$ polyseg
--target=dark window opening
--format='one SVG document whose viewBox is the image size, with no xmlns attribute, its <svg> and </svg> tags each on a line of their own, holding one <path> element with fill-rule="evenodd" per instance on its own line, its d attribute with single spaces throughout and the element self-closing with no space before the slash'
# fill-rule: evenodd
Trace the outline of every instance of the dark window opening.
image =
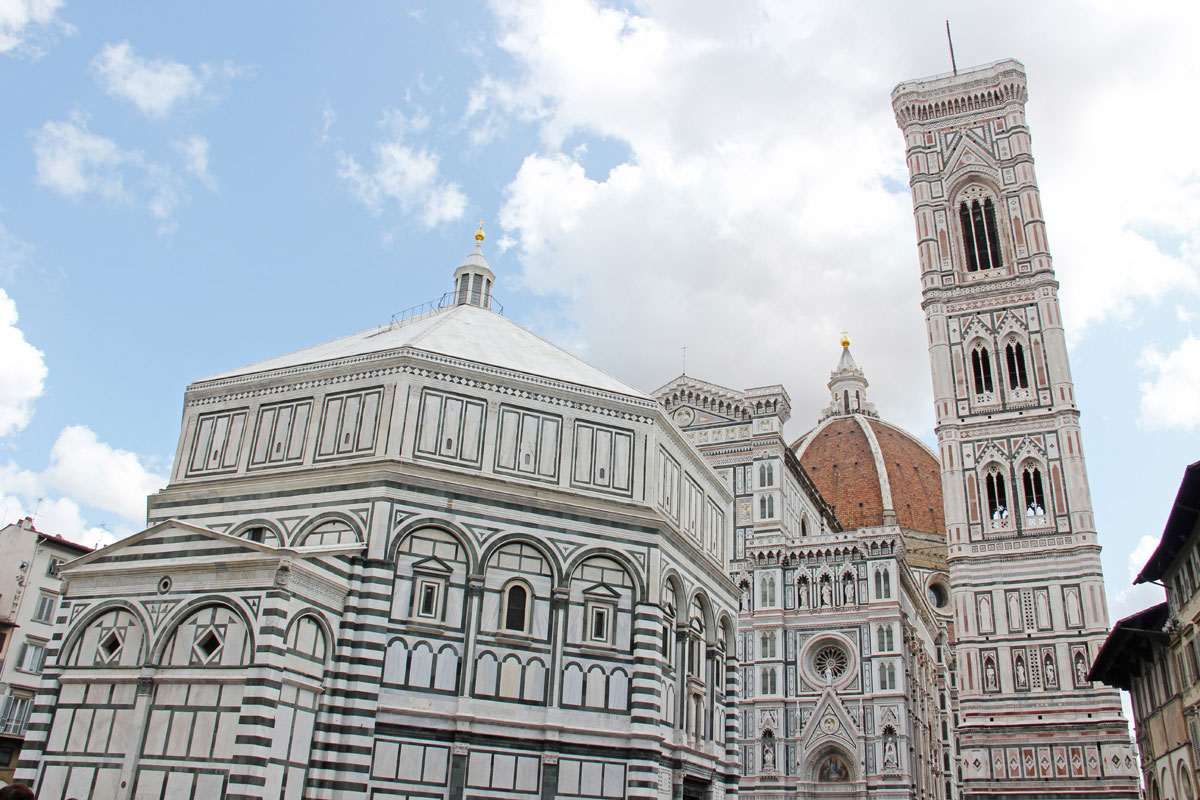
<svg viewBox="0 0 1200 800">
<path fill-rule="evenodd" d="M 998 268 L 1001 264 L 999 248 L 999 240 L 994 205 L 991 199 L 986 199 L 981 203 L 978 199 L 960 204 L 960 223 L 967 262 L 968 272 Z"/>
<path fill-rule="evenodd" d="M 1023 487 L 1027 506 L 1026 511 L 1026 516 L 1042 516 L 1046 513 L 1042 479 L 1039 468 L 1026 468 L 1023 473 Z"/>
<path fill-rule="evenodd" d="M 996 473 L 989 473 L 985 479 L 988 507 L 988 512 L 993 520 L 1006 519 L 1008 515 L 1007 505 L 1006 488 L 1004 477 Z"/>
<path fill-rule="evenodd" d="M 509 589 L 507 594 L 505 612 L 505 622 L 504 627 L 509 630 L 524 631 L 525 627 L 528 593 L 524 586 L 515 583 Z"/>
<path fill-rule="evenodd" d="M 1028 381 L 1023 346 L 1019 343 L 1009 343 L 1006 347 L 1006 356 L 1009 384 L 1011 388 L 1028 389 Z"/>
<path fill-rule="evenodd" d="M 980 347 L 972 351 L 972 370 L 975 390 L 977 394 L 989 393 L 993 391 L 993 382 L 989 351 Z"/>
</svg>

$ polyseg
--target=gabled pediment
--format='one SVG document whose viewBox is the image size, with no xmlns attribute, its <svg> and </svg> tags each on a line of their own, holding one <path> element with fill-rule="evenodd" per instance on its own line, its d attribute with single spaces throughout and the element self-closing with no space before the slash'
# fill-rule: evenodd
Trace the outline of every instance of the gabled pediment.
<svg viewBox="0 0 1200 800">
<path fill-rule="evenodd" d="M 835 689 L 828 685 L 823 692 L 813 712 L 801 733 L 801 741 L 806 752 L 811 752 L 818 747 L 831 742 L 839 742 L 851 752 L 857 752 L 861 732 L 837 696 Z"/>
<path fill-rule="evenodd" d="M 453 573 L 453 567 L 445 561 L 435 556 L 430 556 L 413 563 L 411 568 L 413 572 L 432 573 L 447 575 Z"/>
<path fill-rule="evenodd" d="M 587 597 L 598 598 L 608 600 L 615 600 L 620 598 L 620 593 L 615 589 L 607 584 L 601 583 L 597 583 L 585 588 L 583 592 Z"/>
<path fill-rule="evenodd" d="M 969 134 L 959 138 L 954 149 L 946 158 L 944 172 L 950 174 L 967 171 L 982 171 L 993 176 L 998 175 L 997 162 L 988 145 L 982 143 Z"/>
</svg>

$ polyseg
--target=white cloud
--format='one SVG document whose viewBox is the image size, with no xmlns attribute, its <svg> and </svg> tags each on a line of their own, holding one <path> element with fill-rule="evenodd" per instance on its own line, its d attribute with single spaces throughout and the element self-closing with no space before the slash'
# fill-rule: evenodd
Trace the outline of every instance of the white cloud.
<svg viewBox="0 0 1200 800">
<path fill-rule="evenodd" d="M 133 103 L 147 117 L 160 119 L 169 115 L 174 107 L 188 100 L 202 95 L 215 75 L 231 77 L 240 72 L 234 65 L 205 63 L 194 69 L 184 63 L 162 58 L 148 59 L 138 56 L 128 41 L 115 44 L 106 44 L 92 61 L 93 76 L 111 96 Z"/>
<path fill-rule="evenodd" d="M 1120 586 L 1115 592 L 1109 587 L 1110 624 L 1118 620 L 1164 601 L 1165 593 L 1161 586 L 1149 583 L 1136 585 L 1132 583 L 1144 566 L 1159 544 L 1159 538 L 1143 534 L 1127 558 L 1128 578 L 1110 577 L 1110 583 L 1122 582 Z"/>
<path fill-rule="evenodd" d="M 439 174 L 439 157 L 427 149 L 411 146 L 404 141 L 406 133 L 423 131 L 430 121 L 420 114 L 411 118 L 388 108 L 381 123 L 389 132 L 389 138 L 375 143 L 373 147 L 373 164 L 367 169 L 354 156 L 341 153 L 337 155 L 339 177 L 345 182 L 354 196 L 375 214 L 380 214 L 390 199 L 404 213 L 414 212 L 427 227 L 462 217 L 468 200 L 457 183 L 442 181 Z"/>
<path fill-rule="evenodd" d="M 0 53 L 9 53 L 26 51 L 35 56 L 40 55 L 41 51 L 31 43 L 30 39 L 49 28 L 56 26 L 68 32 L 73 29 L 57 18 L 56 14 L 63 4 L 63 0 L 0 0 Z"/>
<path fill-rule="evenodd" d="M 15 304 L 4 290 L 0 288 L 0 353 L 4 354 L 4 367 L 0 371 L 0 438 L 12 434 L 24 428 L 32 418 L 34 402 L 42 393 L 47 372 L 43 353 L 25 340 L 23 333 L 17 326 L 18 316 Z"/>
<path fill-rule="evenodd" d="M 41 476 L 47 485 L 93 507 L 113 512 L 136 524 L 145 522 L 145 497 L 166 485 L 166 477 L 149 471 L 138 456 L 131 452 L 114 448 L 98 439 L 95 433 L 85 426 L 69 426 L 63 429 L 51 450 L 49 466 Z"/>
<path fill-rule="evenodd" d="M 568 328 L 551 335 L 580 341 L 589 358 L 649 389 L 679 373 L 678 347 L 689 346 L 689 372 L 739 387 L 779 381 L 789 387 L 800 429 L 810 426 L 827 400 L 820 376 L 836 362 L 838 332 L 847 327 L 886 417 L 920 431 L 932 423 L 928 374 L 907 168 L 887 95 L 900 80 L 945 69 L 929 52 L 944 47 L 940 8 L 931 3 L 878 5 L 868 18 L 853 4 L 738 3 L 700 6 L 661 0 L 623 11 L 585 0 L 493 0 L 501 46 L 519 66 L 515 80 L 485 74 L 467 100 L 470 135 L 485 143 L 514 119 L 536 123 L 543 149 L 527 156 L 509 187 L 500 220 L 522 266 L 521 283 L 535 293 L 562 296 Z M 1073 337 L 1105 320 L 1142 314 L 1148 303 L 1172 293 L 1199 292 L 1200 155 L 1186 140 L 1196 108 L 1179 109 L 1182 120 L 1131 169 L 1097 169 L 1111 160 L 1112 139 L 1094 133 L 1111 127 L 1112 110 L 1120 107 L 1124 138 L 1158 141 L 1156 108 L 1178 108 L 1184 71 L 1170 66 L 1171 53 L 1188 52 L 1191 23 L 1155 22 L 1152 9 L 1123 6 L 1095 16 L 1081 3 L 1030 6 L 1011 18 L 967 19 L 961 32 L 981 61 L 1027 53 L 1051 55 L 1027 62 L 1032 98 L 1029 108 L 1049 232 Z M 598 139 L 622 143 L 629 155 L 606 176 L 590 163 Z M 1033 37 L 1065 26 L 1076 34 L 1048 49 Z M 1149 28 L 1177 46 L 1145 47 Z M 1142 112 L 1128 114 L 1130 98 Z"/>
<path fill-rule="evenodd" d="M 88 131 L 86 117 L 74 116 L 69 122 L 47 121 L 34 135 L 34 150 L 38 183 L 66 197 L 77 199 L 89 194 L 95 194 L 108 200 L 144 206 L 159 222 L 160 234 L 173 231 L 175 214 L 190 198 L 186 177 L 191 177 L 215 192 L 216 181 L 209 169 L 209 140 L 196 134 L 174 142 L 172 146 L 182 163 L 180 168 L 146 158 L 141 151 L 123 149 L 114 140 Z"/>
<path fill-rule="evenodd" d="M 123 168 L 128 165 L 139 165 L 143 159 L 138 152 L 122 150 L 112 139 L 87 131 L 85 119 L 77 118 L 67 122 L 47 121 L 35 135 L 34 150 L 38 183 L 68 197 L 79 197 L 88 193 L 96 193 L 111 199 L 126 197 Z"/>
<path fill-rule="evenodd" d="M 49 466 L 42 473 L 23 468 L 12 461 L 0 465 L 0 526 L 24 516 L 33 516 L 39 530 L 91 545 L 111 542 L 115 536 L 126 535 L 145 521 L 145 497 L 163 486 L 167 479 L 148 468 L 146 459 L 104 443 L 86 426 L 68 426 L 62 430 L 49 455 Z M 27 342 L 17 324 L 16 304 L 0 289 L 0 350 L 5 356 L 4 370 L 0 370 L 0 438 L 16 433 L 28 424 L 34 413 L 34 402 L 41 396 L 47 372 L 42 353 Z M 112 528 L 87 524 L 80 504 L 117 514 L 122 518 Z"/>
<path fill-rule="evenodd" d="M 1180 428 L 1190 431 L 1200 425 L 1200 340 L 1189 334 L 1174 351 L 1164 355 L 1154 346 L 1147 347 L 1142 354 L 1140 365 L 1151 377 L 1149 381 L 1140 384 L 1141 399 L 1139 425 L 1146 430 L 1161 430 L 1171 428 Z"/>
</svg>

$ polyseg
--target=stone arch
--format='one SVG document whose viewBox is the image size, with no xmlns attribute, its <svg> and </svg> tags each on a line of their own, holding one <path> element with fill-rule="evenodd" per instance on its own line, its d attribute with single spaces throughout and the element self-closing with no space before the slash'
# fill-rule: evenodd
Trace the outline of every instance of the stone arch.
<svg viewBox="0 0 1200 800">
<path fill-rule="evenodd" d="M 140 608 L 132 602 L 124 600 L 110 600 L 89 609 L 71 626 L 58 651 L 57 664 L 64 664 L 73 657 L 75 649 L 81 645 L 84 635 L 95 622 L 108 613 L 115 611 L 126 611 L 139 623 L 142 638 L 136 660 L 139 666 L 147 663 L 151 645 L 150 628 Z"/>
<path fill-rule="evenodd" d="M 432 528 L 440 530 L 454 538 L 463 549 L 466 556 L 468 574 L 477 572 L 481 563 L 471 535 L 462 527 L 452 522 L 439 518 L 423 516 L 410 520 L 394 531 L 387 550 L 388 560 L 393 563 L 396 561 L 401 545 L 412 533 L 425 528 Z"/>
<path fill-rule="evenodd" d="M 479 560 L 480 570 L 486 571 L 491 559 L 499 549 L 508 544 L 517 543 L 528 545 L 539 552 L 550 568 L 552 585 L 558 587 L 562 582 L 563 570 L 562 565 L 553 550 L 540 541 L 526 533 L 520 532 L 512 532 L 502 535 L 489 542 L 481 554 Z"/>
<path fill-rule="evenodd" d="M 828 743 L 815 748 L 808 762 L 805 776 L 809 782 L 826 784 L 831 783 L 836 784 L 856 782 L 860 779 L 857 760 L 847 749 L 837 743 Z"/>
<path fill-rule="evenodd" d="M 648 597 L 645 579 L 639 566 L 627 554 L 615 549 L 601 546 L 585 549 L 574 556 L 564 569 L 563 574 L 567 576 L 573 576 L 580 565 L 588 559 L 597 556 L 602 556 L 610 558 L 622 566 L 631 580 L 634 595 L 633 600 L 634 607 Z"/>
<path fill-rule="evenodd" d="M 245 666 L 254 666 L 256 653 L 256 633 L 251 616 L 235 599 L 221 595 L 205 595 L 194 599 L 184 604 L 173 612 L 169 620 L 164 623 L 151 652 L 150 664 L 161 667 L 165 665 L 166 651 L 183 623 L 187 622 L 192 616 L 209 607 L 224 608 L 236 616 L 244 626 L 246 639 L 244 644 L 246 656 Z"/>
<path fill-rule="evenodd" d="M 275 522 L 262 518 L 256 518 L 239 523 L 226 534 L 243 539 L 248 531 L 255 528 L 264 528 L 275 541 L 274 545 L 267 541 L 258 542 L 254 540 L 247 540 L 273 547 L 284 547 L 286 542 L 285 532 Z"/>
<path fill-rule="evenodd" d="M 289 654 L 294 654 L 320 665 L 321 673 L 328 667 L 332 659 L 335 643 L 333 631 L 327 620 L 316 608 L 308 607 L 293 615 L 285 630 L 284 640 Z M 319 643 L 314 641 L 312 647 L 308 646 L 308 634 L 299 627 L 310 621 L 315 624 L 321 637 Z"/>
<path fill-rule="evenodd" d="M 357 519 L 346 513 L 338 511 L 325 511 L 318 514 L 306 521 L 300 526 L 292 540 L 291 546 L 296 547 L 305 546 L 304 541 L 320 528 L 331 523 L 340 523 L 346 525 L 353 534 L 359 544 L 365 544 L 365 539 L 361 524 Z M 343 545 L 351 545 L 355 542 L 344 542 Z"/>
</svg>

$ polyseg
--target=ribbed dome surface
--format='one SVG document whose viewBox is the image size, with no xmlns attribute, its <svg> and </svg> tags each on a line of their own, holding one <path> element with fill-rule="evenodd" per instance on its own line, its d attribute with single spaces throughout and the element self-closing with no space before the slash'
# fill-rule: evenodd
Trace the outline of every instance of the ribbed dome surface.
<svg viewBox="0 0 1200 800">
<path fill-rule="evenodd" d="M 896 523 L 903 529 L 943 536 L 945 527 L 939 463 L 928 448 L 906 431 L 880 420 L 856 414 L 828 418 L 791 446 L 823 497 L 831 504 L 840 523 L 847 529 Z"/>
</svg>

